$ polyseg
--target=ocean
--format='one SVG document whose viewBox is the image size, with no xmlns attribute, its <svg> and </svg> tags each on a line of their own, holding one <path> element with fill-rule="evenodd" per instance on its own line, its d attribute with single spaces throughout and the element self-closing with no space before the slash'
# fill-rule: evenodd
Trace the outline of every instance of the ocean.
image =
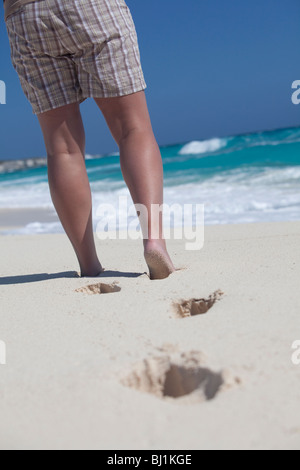
<svg viewBox="0 0 300 470">
<path fill-rule="evenodd" d="M 161 147 L 164 169 L 164 202 L 169 205 L 178 204 L 204 204 L 205 225 L 300 220 L 300 127 L 203 140 L 196 140 L 191 142 Z M 54 211 L 47 183 L 47 171 L 45 158 L 35 160 L 0 162 L 0 209 L 22 208 L 35 209 L 48 208 Z M 132 205 L 129 192 L 123 180 L 119 163 L 119 154 L 100 156 L 87 155 L 86 164 L 93 195 L 94 217 L 99 203 L 112 204 L 119 211 L 119 196 L 126 196 Z M 11 231 L 8 233 L 44 233 L 63 232 L 60 223 L 35 220 L 25 226 Z"/>
</svg>

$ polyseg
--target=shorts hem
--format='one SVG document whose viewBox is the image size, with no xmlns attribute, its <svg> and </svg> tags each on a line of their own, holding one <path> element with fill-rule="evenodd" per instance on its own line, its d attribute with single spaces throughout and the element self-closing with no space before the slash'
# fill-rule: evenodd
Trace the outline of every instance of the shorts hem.
<svg viewBox="0 0 300 470">
<path fill-rule="evenodd" d="M 125 88 L 119 91 L 109 92 L 111 91 L 105 91 L 102 93 L 91 93 L 87 96 L 83 95 L 87 98 L 110 98 L 126 96 L 137 93 L 143 91 L 147 88 L 147 84 L 142 84 L 141 86 L 133 88 L 131 87 Z"/>
<path fill-rule="evenodd" d="M 140 86 L 133 88 L 131 87 L 125 88 L 119 91 L 104 91 L 100 93 L 89 93 L 88 95 L 84 95 L 81 99 L 72 99 L 68 100 L 61 104 L 51 106 L 51 105 L 47 106 L 43 108 L 39 107 L 38 108 L 33 106 L 32 107 L 33 114 L 37 115 L 40 114 L 72 104 L 77 103 L 81 104 L 82 103 L 89 98 L 109 98 L 126 96 L 137 93 L 141 91 L 144 91 L 147 87 L 146 83 L 142 83 Z"/>
<path fill-rule="evenodd" d="M 32 110 L 33 114 L 37 115 L 40 114 L 56 109 L 66 106 L 70 104 L 74 104 L 77 103 L 81 104 L 82 102 L 86 100 L 86 98 L 81 98 L 83 99 L 72 99 L 65 102 L 61 104 L 50 106 L 52 105 L 47 106 L 43 108 L 39 107 L 37 108 L 33 106 L 32 105 Z"/>
</svg>

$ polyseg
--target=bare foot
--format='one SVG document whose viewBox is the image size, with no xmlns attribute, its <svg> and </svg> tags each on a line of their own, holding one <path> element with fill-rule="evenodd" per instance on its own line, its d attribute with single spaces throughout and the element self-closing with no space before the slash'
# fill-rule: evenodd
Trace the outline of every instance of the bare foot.
<svg viewBox="0 0 300 470">
<path fill-rule="evenodd" d="M 151 280 L 165 279 L 176 270 L 166 249 L 165 243 L 158 240 L 147 240 L 144 245 L 144 253 L 145 259 L 149 269 L 150 275 Z"/>
<path fill-rule="evenodd" d="M 97 277 L 101 275 L 105 270 L 105 268 L 103 268 L 100 264 L 100 268 L 97 269 L 92 271 L 86 272 L 81 271 L 81 277 L 88 277 L 92 278 L 93 277 Z"/>
</svg>

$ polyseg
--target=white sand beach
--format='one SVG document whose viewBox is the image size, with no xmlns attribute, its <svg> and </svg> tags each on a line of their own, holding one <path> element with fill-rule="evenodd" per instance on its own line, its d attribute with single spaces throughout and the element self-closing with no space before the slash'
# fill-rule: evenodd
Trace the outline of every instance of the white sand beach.
<svg viewBox="0 0 300 470">
<path fill-rule="evenodd" d="M 206 226 L 205 243 L 202 251 L 185 251 L 185 240 L 169 240 L 168 248 L 178 270 L 166 280 L 150 281 L 143 256 L 141 240 L 97 240 L 98 254 L 106 270 L 100 278 L 83 279 L 76 276 L 77 264 L 73 250 L 65 235 L 1 236 L 0 253 L 0 286 L 1 308 L 0 340 L 6 343 L 6 365 L 0 365 L 0 449 L 300 449 L 300 367 L 292 363 L 292 343 L 300 338 L 300 300 L 299 296 L 300 262 L 300 222 L 239 225 Z"/>
</svg>

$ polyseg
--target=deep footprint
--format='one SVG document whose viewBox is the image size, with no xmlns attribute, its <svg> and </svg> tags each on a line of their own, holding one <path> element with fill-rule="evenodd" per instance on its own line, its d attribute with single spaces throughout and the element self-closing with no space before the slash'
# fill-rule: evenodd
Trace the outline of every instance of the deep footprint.
<svg viewBox="0 0 300 470">
<path fill-rule="evenodd" d="M 187 300 L 182 300 L 179 302 L 174 303 L 174 307 L 178 317 L 182 318 L 206 314 L 214 305 L 218 301 L 219 301 L 224 294 L 221 290 L 217 290 L 211 295 L 207 298 L 202 298 L 198 299 L 194 298 Z"/>
<path fill-rule="evenodd" d="M 202 402 L 214 399 L 221 390 L 225 382 L 225 380 L 222 372 L 218 373 L 213 371 L 206 367 L 201 365 L 201 353 L 193 351 L 192 352 L 181 354 L 178 359 L 173 359 L 169 356 L 156 357 L 144 360 L 142 363 L 136 364 L 131 372 L 121 380 L 122 384 L 140 391 L 152 394 L 162 399 L 177 399 L 186 397 L 193 402 Z"/>
<path fill-rule="evenodd" d="M 82 288 L 76 289 L 76 292 L 84 293 L 90 295 L 105 294 L 119 292 L 121 291 L 121 288 L 114 283 L 113 284 L 97 283 L 97 284 L 86 286 Z"/>
</svg>

